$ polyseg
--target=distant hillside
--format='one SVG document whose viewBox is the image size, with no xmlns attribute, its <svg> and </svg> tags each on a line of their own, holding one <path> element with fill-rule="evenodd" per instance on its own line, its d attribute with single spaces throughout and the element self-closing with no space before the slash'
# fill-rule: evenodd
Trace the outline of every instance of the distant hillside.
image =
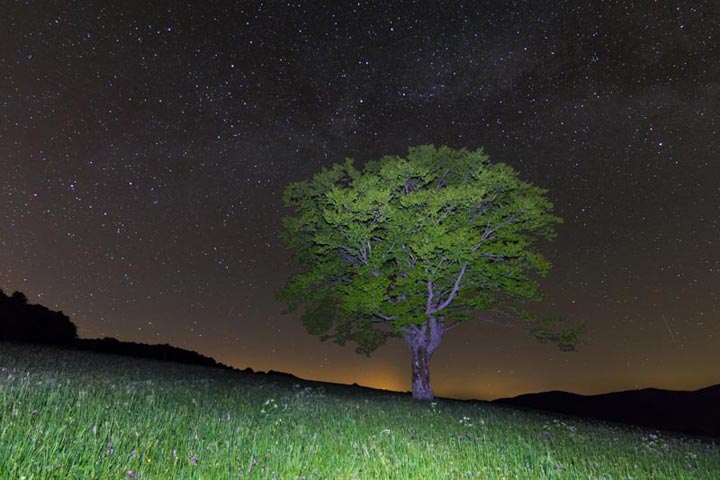
<svg viewBox="0 0 720 480">
<path fill-rule="evenodd" d="M 656 389 L 646 389 L 587 396 L 559 391 L 555 391 L 522 395 L 512 398 L 499 399 L 494 402 L 512 406 L 592 418 L 696 435 L 720 437 L 720 384 L 695 391 L 676 391 Z"/>
<path fill-rule="evenodd" d="M 183 363 L 208 366 L 221 366 L 213 358 L 205 356 L 194 351 L 186 350 L 166 344 L 158 345 L 150 345 L 141 343 L 120 341 L 116 339 L 107 337 L 102 339 L 75 339 L 69 346 L 85 350 L 131 356 Z"/>
<path fill-rule="evenodd" d="M 25 343 L 50 344 L 108 353 L 199 365 L 220 366 L 215 360 L 193 351 L 167 345 L 147 345 L 143 343 L 122 342 L 113 338 L 91 339 L 77 339 L 77 328 L 63 312 L 57 312 L 41 305 L 30 304 L 25 293 L 16 292 L 8 296 L 0 289 L 0 340 Z"/>
<path fill-rule="evenodd" d="M 0 340 L 40 343 L 45 344 L 68 344 L 74 341 L 77 336 L 77 328 L 62 311 L 53 311 L 41 305 L 29 304 L 26 295 L 17 291 L 8 297 L 0 288 Z"/>
<path fill-rule="evenodd" d="M 586 396 L 559 391 L 522 395 L 517 397 L 495 400 L 499 404 L 637 425 L 652 428 L 720 438 L 720 384 L 693 392 L 650 389 Z M 55 312 L 41 305 L 29 304 L 25 295 L 18 291 L 9 296 L 0 289 L 0 341 L 47 344 L 76 349 L 236 370 L 199 353 L 165 344 L 157 345 L 120 341 L 113 338 L 93 339 L 78 339 L 76 326 L 61 312 Z M 288 373 L 270 371 L 257 374 L 256 378 L 263 378 L 300 389 L 306 386 L 321 387 L 340 395 L 355 395 L 361 393 L 365 395 L 384 394 L 388 392 L 371 388 L 302 380 Z M 249 367 L 245 372 L 254 373 Z"/>
<path fill-rule="evenodd" d="M 56 312 L 42 305 L 29 304 L 26 294 L 18 291 L 8 296 L 0 289 L 0 341 L 57 345 L 101 352 L 197 365 L 214 366 L 225 366 L 218 363 L 213 359 L 192 351 L 168 345 L 148 345 L 143 343 L 125 342 L 111 338 L 93 339 L 77 338 L 77 328 L 63 312 Z"/>
</svg>

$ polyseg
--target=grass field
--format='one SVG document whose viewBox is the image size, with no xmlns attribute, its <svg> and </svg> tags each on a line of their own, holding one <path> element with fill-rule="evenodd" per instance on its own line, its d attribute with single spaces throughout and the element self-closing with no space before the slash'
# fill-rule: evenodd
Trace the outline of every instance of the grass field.
<svg viewBox="0 0 720 480">
<path fill-rule="evenodd" d="M 39 347 L 0 343 L 0 479 L 207 479 L 535 479 L 720 479 L 720 448 L 719 444 L 653 432 L 517 411 L 487 404 L 446 401 L 416 403 L 406 396 L 317 387 L 234 371 Z"/>
</svg>

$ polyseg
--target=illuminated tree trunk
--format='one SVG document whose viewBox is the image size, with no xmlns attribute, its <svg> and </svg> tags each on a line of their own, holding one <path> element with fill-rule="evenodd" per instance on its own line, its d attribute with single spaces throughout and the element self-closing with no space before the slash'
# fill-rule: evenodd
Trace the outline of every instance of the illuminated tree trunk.
<svg viewBox="0 0 720 480">
<path fill-rule="evenodd" d="M 443 330 L 441 323 L 437 321 L 434 317 L 430 317 L 426 324 L 420 326 L 404 327 L 404 338 L 410 349 L 412 354 L 412 398 L 418 400 L 434 400 L 434 395 L 430 383 L 430 371 L 429 366 L 430 360 L 434 352 L 438 347 L 442 338 Z"/>
<path fill-rule="evenodd" d="M 429 367 L 430 356 L 424 347 L 415 348 L 411 347 L 412 353 L 412 393 L 413 399 L 420 400 L 431 400 L 435 398 L 430 384 Z"/>
</svg>

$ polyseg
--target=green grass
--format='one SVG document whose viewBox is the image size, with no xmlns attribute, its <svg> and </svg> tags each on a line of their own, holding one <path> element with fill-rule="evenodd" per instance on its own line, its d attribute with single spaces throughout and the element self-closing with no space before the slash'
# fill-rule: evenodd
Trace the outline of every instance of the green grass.
<svg viewBox="0 0 720 480">
<path fill-rule="evenodd" d="M 533 414 L 481 403 L 446 401 L 419 403 L 399 394 L 351 394 L 351 390 L 311 387 L 225 370 L 89 353 L 0 343 L 0 479 L 207 479 L 466 479 L 720 479 L 720 445 L 656 432 Z"/>
</svg>

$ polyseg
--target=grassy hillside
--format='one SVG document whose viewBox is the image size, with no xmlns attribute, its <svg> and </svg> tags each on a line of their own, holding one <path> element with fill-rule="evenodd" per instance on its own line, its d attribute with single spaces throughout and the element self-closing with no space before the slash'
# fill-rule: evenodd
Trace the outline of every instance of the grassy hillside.
<svg viewBox="0 0 720 480">
<path fill-rule="evenodd" d="M 720 479 L 720 445 L 656 433 L 526 413 L 488 404 L 454 402 L 416 403 L 406 396 L 320 388 L 227 370 L 40 347 L 31 347 L 0 343 L 0 479 L 235 479 L 463 479 Z"/>
</svg>

